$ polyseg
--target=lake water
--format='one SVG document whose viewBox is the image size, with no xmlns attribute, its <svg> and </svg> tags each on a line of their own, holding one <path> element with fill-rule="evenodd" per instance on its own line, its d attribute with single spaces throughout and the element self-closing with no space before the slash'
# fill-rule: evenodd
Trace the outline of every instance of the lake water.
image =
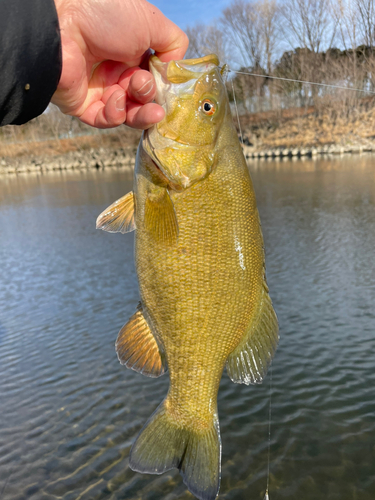
<svg viewBox="0 0 375 500">
<path fill-rule="evenodd" d="M 176 470 L 159 476 L 135 474 L 128 467 L 129 450 L 139 430 L 167 392 L 168 376 L 150 380 L 119 365 L 113 345 L 119 330 L 133 312 L 139 300 L 133 258 L 133 234 L 115 235 L 95 230 L 95 218 L 110 203 L 132 189 L 132 176 L 128 171 L 108 170 L 0 177 L 0 500 L 100 500 L 104 499 L 149 500 L 192 500 Z M 280 324 L 281 341 L 273 363 L 270 500 L 375 500 L 375 157 L 368 155 L 325 160 L 250 162 L 266 244 L 268 282 Z M 223 445 L 221 500 L 263 500 L 267 476 L 268 419 L 270 375 L 260 387 L 234 385 L 224 373 L 219 394 L 219 413 Z"/>
</svg>

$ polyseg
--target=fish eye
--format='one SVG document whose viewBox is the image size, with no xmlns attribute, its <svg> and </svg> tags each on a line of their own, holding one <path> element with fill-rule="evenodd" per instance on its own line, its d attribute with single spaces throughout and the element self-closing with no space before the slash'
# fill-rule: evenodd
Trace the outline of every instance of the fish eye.
<svg viewBox="0 0 375 500">
<path fill-rule="evenodd" d="M 217 106 L 214 102 L 208 99 L 204 99 L 201 105 L 201 108 L 204 113 L 205 114 L 210 116 L 214 114 L 216 112 Z"/>
</svg>

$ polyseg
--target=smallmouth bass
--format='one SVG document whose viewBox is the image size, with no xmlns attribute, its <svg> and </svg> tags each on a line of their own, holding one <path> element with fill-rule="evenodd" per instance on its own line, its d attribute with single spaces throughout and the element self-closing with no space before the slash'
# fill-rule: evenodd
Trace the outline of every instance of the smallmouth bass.
<svg viewBox="0 0 375 500">
<path fill-rule="evenodd" d="M 217 408 L 217 394 L 224 366 L 233 382 L 249 384 L 261 383 L 278 344 L 278 325 L 266 282 L 263 240 L 253 186 L 232 119 L 228 99 L 217 57 L 211 54 L 202 58 L 162 63 L 155 55 L 150 58 L 150 67 L 157 84 L 156 101 L 165 108 L 165 118 L 143 134 L 136 157 L 134 190 L 113 204 L 98 217 L 97 227 L 112 232 L 127 232 L 135 230 L 135 258 L 141 298 L 137 311 L 119 332 L 116 348 L 120 362 L 138 372 L 151 377 L 158 377 L 169 370 L 170 384 L 168 394 L 141 431 L 131 449 L 129 465 L 134 471 L 159 474 L 178 467 L 188 488 L 200 500 L 214 500 L 218 494 L 220 484 L 221 444 Z"/>
</svg>

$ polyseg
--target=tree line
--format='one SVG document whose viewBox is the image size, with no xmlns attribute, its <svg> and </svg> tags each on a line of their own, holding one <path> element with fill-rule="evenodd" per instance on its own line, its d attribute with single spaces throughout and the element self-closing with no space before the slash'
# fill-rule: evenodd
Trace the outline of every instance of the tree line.
<svg viewBox="0 0 375 500">
<path fill-rule="evenodd" d="M 217 19 L 213 19 L 210 24 L 197 24 L 186 29 L 190 42 L 187 57 L 200 57 L 209 53 L 216 53 L 222 63 L 228 63 L 231 69 L 258 75 L 229 74 L 228 88 L 229 96 L 233 101 L 232 88 L 235 92 L 240 114 L 273 111 L 272 121 L 278 126 L 284 111 L 293 108 L 305 109 L 310 113 L 312 109 L 326 123 L 326 118 L 333 120 L 337 117 L 345 122 L 356 119 L 362 120 L 364 111 L 370 113 L 375 107 L 375 96 L 368 92 L 375 92 L 375 0 L 233 0 Z M 75 119 L 61 114 L 51 104 L 47 112 L 22 127 L 2 127 L 0 134 L 0 143 L 9 143 L 67 137 L 96 132 Z M 366 91 L 366 93 L 275 79 L 271 77 L 322 83 Z"/>
<path fill-rule="evenodd" d="M 222 62 L 227 62 L 231 68 L 261 76 L 236 75 L 233 81 L 237 99 L 242 110 L 252 112 L 301 106 L 330 107 L 341 113 L 348 113 L 355 107 L 368 104 L 372 99 L 368 97 L 375 89 L 375 0 L 234 0 L 222 12 L 220 17 L 208 25 L 199 24 L 186 28 L 190 43 L 188 57 L 198 57 L 211 52 L 216 53 Z M 369 95 L 359 92 L 274 79 L 270 77 L 316 82 L 366 91 Z"/>
</svg>

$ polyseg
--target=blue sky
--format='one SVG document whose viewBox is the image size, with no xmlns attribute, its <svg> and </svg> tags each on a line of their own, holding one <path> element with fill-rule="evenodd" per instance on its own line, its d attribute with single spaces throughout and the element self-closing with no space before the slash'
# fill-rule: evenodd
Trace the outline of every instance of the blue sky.
<svg viewBox="0 0 375 500">
<path fill-rule="evenodd" d="M 180 27 L 184 29 L 188 26 L 192 26 L 198 22 L 203 24 L 205 23 L 210 24 L 212 20 L 220 16 L 222 11 L 230 2 L 230 0 L 153 0 L 149 1 L 159 8 L 163 13 Z"/>
</svg>

